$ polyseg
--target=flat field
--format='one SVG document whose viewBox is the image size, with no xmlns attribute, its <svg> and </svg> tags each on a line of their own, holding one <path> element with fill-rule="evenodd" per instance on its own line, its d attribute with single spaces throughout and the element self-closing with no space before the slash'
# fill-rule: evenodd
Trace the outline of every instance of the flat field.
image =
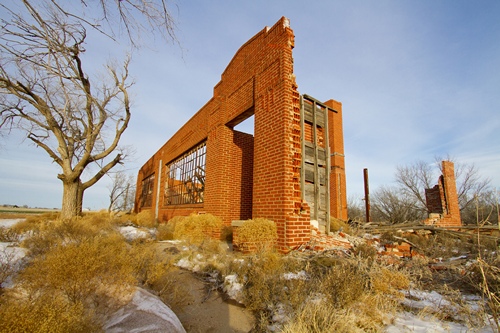
<svg viewBox="0 0 500 333">
<path fill-rule="evenodd" d="M 37 208 L 12 207 L 0 207 L 0 219 L 10 219 L 25 218 L 32 215 L 37 214 L 41 214 L 53 212 L 58 212 L 60 209 Z"/>
</svg>

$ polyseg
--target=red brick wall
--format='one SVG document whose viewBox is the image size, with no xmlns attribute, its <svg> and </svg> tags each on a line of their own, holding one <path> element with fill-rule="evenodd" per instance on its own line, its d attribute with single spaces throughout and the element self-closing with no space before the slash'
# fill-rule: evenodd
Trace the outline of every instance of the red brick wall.
<svg viewBox="0 0 500 333">
<path fill-rule="evenodd" d="M 277 224 L 279 250 L 286 251 L 309 240 L 311 236 L 309 207 L 301 201 L 300 176 L 301 143 L 300 138 L 300 102 L 293 70 L 292 50 L 294 46 L 294 36 L 286 18 L 282 18 L 271 28 L 265 28 L 246 43 L 239 49 L 221 76 L 221 81 L 214 87 L 214 97 L 188 121 L 138 172 L 138 185 L 146 177 L 153 173 L 160 173 L 159 166 L 167 164 L 189 149 L 206 140 L 206 171 L 204 203 L 190 206 L 165 206 L 163 202 L 164 175 L 162 170 L 158 199 L 155 190 L 153 202 L 158 204 L 158 218 L 165 220 L 175 215 L 186 215 L 192 212 L 206 212 L 221 217 L 224 223 L 229 226 L 232 220 L 241 220 L 260 217 L 272 220 Z M 232 130 L 235 124 L 254 113 L 254 136 Z M 340 129 L 333 130 L 337 150 L 343 152 L 341 117 L 331 122 L 340 121 Z M 344 169 L 343 157 L 335 159 L 341 173 Z M 345 196 L 345 176 L 342 175 L 340 189 Z M 136 211 L 155 208 L 154 203 L 152 208 L 136 206 Z M 338 109 L 341 103 L 331 101 Z M 141 193 L 137 191 L 138 199 Z"/>
<path fill-rule="evenodd" d="M 426 203 L 428 212 L 430 213 L 443 214 L 443 206 L 445 206 L 444 202 L 444 192 L 442 184 L 442 177 L 439 178 L 439 183 L 430 189 L 425 189 Z"/>
</svg>

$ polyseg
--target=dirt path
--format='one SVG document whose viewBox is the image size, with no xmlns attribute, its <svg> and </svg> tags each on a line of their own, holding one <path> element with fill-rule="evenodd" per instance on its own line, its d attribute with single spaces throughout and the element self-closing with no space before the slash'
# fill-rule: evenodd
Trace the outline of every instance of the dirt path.
<svg viewBox="0 0 500 333">
<path fill-rule="evenodd" d="M 193 273 L 183 270 L 179 270 L 177 282 L 182 289 L 187 289 L 191 296 L 189 302 L 183 306 L 183 309 L 175 312 L 187 332 L 200 333 L 210 332 L 225 333 L 235 332 L 239 333 L 248 332 L 252 329 L 254 321 L 252 314 L 243 307 L 223 301 L 221 296 L 218 292 L 214 291 L 208 294 L 208 299 L 204 282 L 195 277 Z"/>
</svg>

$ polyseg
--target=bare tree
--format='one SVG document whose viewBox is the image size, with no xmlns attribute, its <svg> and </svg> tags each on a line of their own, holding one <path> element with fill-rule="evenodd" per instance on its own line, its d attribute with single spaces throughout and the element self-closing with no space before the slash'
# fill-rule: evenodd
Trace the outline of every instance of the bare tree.
<svg viewBox="0 0 500 333">
<path fill-rule="evenodd" d="M 395 178 L 397 184 L 400 190 L 407 196 L 415 198 L 418 206 L 422 209 L 426 209 L 425 188 L 432 188 L 433 184 L 437 179 L 434 174 L 432 165 L 422 161 L 417 161 L 410 165 L 397 167 Z"/>
<path fill-rule="evenodd" d="M 114 40 L 118 38 L 120 34 L 124 32 L 132 46 L 136 47 L 141 46 L 141 34 L 143 33 L 155 35 L 158 34 L 168 41 L 177 41 L 175 34 L 176 28 L 175 21 L 167 5 L 166 0 L 80 0 L 80 5 L 78 8 L 78 2 L 74 1 L 48 0 L 37 0 L 37 9 L 40 10 L 50 5 L 61 14 L 85 26 L 88 26 L 96 30 Z M 89 16 L 90 8 L 95 9 Z M 29 2 L 26 0 L 21 0 L 25 3 Z"/>
<path fill-rule="evenodd" d="M 444 158 L 436 157 L 435 164 L 430 164 L 423 161 L 417 161 L 412 164 L 404 166 L 399 166 L 396 171 L 395 179 L 399 189 L 404 195 L 415 198 L 417 208 L 423 211 L 427 211 L 425 193 L 425 188 L 431 188 L 437 183 L 438 177 L 438 172 L 442 173 L 441 166 L 441 162 Z M 463 215 L 467 209 L 471 207 L 475 198 L 487 195 L 490 181 L 480 176 L 479 171 L 474 164 L 460 163 L 455 161 L 448 155 L 445 159 L 454 162 L 457 191 L 462 218 L 467 217 Z M 468 221 L 464 220 L 465 224 Z"/>
<path fill-rule="evenodd" d="M 363 198 L 355 196 L 356 195 L 349 195 L 347 199 L 348 215 L 349 220 L 351 220 L 357 222 L 364 222 L 366 218 L 366 212 L 364 207 Z"/>
<path fill-rule="evenodd" d="M 36 2 L 36 8 L 30 1 L 22 0 L 22 12 L 2 6 L 9 18 L 3 18 L 0 36 L 0 129 L 21 129 L 32 142 L 46 151 L 50 158 L 62 168 L 58 178 L 63 182 L 62 218 L 68 218 L 81 214 L 84 191 L 98 181 L 116 165 L 122 163 L 127 154 L 127 150 L 119 146 L 119 142 L 130 121 L 130 101 L 128 91 L 131 85 L 128 72 L 129 58 L 125 60 L 121 68 L 111 64 L 106 65 L 106 74 L 91 76 L 84 65 L 84 47 L 87 35 L 86 25 L 113 38 L 113 30 L 106 30 L 98 23 L 103 20 L 110 23 L 113 13 L 118 13 L 120 22 L 124 25 L 130 40 L 134 43 L 134 32 L 138 31 L 140 21 L 126 15 L 131 11 L 139 11 L 151 26 L 161 20 L 166 24 L 170 21 L 164 1 L 114 1 L 117 11 L 111 12 L 108 1 L 99 1 L 103 16 L 92 19 L 86 18 L 85 13 L 72 12 L 65 8 L 68 3 L 51 0 Z M 86 180 L 82 179 L 83 173 L 90 174 Z M 82 6 L 87 6 L 86 2 L 81 0 Z M 167 25 L 167 34 L 172 32 Z M 152 6 L 156 3 L 164 6 Z"/>
<path fill-rule="evenodd" d="M 392 223 L 401 223 L 419 220 L 425 218 L 425 210 L 422 209 L 417 198 L 409 192 L 397 187 L 380 187 L 371 195 L 372 219 L 375 221 L 386 221 Z"/>
<path fill-rule="evenodd" d="M 123 171 L 118 171 L 112 175 L 112 182 L 108 188 L 110 191 L 109 193 L 110 203 L 108 207 L 108 212 L 115 211 L 129 211 L 133 208 L 135 196 L 135 188 L 136 184 L 134 175 L 127 174 Z"/>
</svg>

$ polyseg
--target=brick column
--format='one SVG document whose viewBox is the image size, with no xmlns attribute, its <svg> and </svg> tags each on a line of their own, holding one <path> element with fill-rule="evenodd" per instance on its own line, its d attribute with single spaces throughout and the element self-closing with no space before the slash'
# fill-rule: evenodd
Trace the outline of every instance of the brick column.
<svg viewBox="0 0 500 333">
<path fill-rule="evenodd" d="M 344 144 L 342 114 L 342 105 L 339 101 L 332 100 L 323 103 L 337 112 L 328 112 L 328 118 L 329 140 L 331 155 L 330 196 L 330 212 L 331 216 L 339 219 L 348 220 L 346 185 L 345 167 Z"/>
</svg>

